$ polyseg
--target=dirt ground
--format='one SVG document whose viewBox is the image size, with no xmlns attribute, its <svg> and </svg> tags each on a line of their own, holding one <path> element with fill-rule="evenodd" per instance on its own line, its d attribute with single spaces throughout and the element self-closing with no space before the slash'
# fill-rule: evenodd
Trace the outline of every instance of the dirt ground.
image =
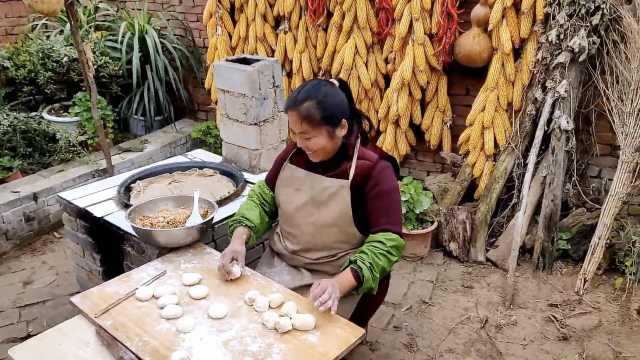
<svg viewBox="0 0 640 360">
<path fill-rule="evenodd" d="M 502 293 L 505 273 L 490 265 L 463 264 L 436 251 L 420 262 L 401 261 L 392 272 L 392 286 L 383 306 L 370 323 L 366 341 L 350 354 L 349 359 L 426 359 L 459 360 L 522 359 L 530 360 L 553 359 L 583 359 L 598 360 L 621 359 L 640 359 L 640 293 L 620 306 L 620 296 L 612 291 L 612 278 L 600 276 L 594 280 L 594 286 L 582 300 L 572 292 L 579 269 L 577 265 L 559 263 L 553 275 L 533 273 L 528 262 L 520 265 L 517 280 L 517 291 L 512 308 L 504 310 Z M 408 283 L 399 290 L 397 284 Z"/>
</svg>

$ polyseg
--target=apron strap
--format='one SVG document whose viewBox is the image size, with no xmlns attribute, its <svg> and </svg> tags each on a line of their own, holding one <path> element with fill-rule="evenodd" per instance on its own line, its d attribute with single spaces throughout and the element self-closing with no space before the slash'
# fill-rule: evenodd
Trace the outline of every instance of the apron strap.
<svg viewBox="0 0 640 360">
<path fill-rule="evenodd" d="M 360 146 L 360 138 L 358 137 L 355 148 L 353 157 L 352 159 L 351 166 L 349 174 L 349 183 L 351 183 L 353 177 L 355 172 L 355 170 L 357 163 L 357 159 Z"/>
</svg>

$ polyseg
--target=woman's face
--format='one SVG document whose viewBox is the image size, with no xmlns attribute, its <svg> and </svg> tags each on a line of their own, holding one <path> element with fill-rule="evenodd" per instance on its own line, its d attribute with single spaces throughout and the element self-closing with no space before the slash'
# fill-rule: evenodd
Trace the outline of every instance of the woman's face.
<svg viewBox="0 0 640 360">
<path fill-rule="evenodd" d="M 343 119 L 340 125 L 335 130 L 325 126 L 312 126 L 302 119 L 296 110 L 288 111 L 289 128 L 293 139 L 298 147 L 304 151 L 312 162 L 318 162 L 328 160 L 336 154 L 348 129 L 347 121 Z"/>
</svg>

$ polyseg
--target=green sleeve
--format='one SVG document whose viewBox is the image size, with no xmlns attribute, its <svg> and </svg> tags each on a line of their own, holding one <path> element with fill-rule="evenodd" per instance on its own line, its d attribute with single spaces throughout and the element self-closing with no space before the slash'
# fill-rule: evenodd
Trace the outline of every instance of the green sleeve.
<svg viewBox="0 0 640 360">
<path fill-rule="evenodd" d="M 244 226 L 248 227 L 251 231 L 251 237 L 247 245 L 251 246 L 270 229 L 277 218 L 277 208 L 274 194 L 264 181 L 258 181 L 250 191 L 245 202 L 240 207 L 236 213 L 228 222 L 230 237 L 237 227 Z"/>
<path fill-rule="evenodd" d="M 368 236 L 362 247 L 351 256 L 346 266 L 354 267 L 360 274 L 362 283 L 357 293 L 376 293 L 380 279 L 387 275 L 390 271 L 393 265 L 400 259 L 405 246 L 404 240 L 399 236 L 393 233 L 387 232 L 382 232 Z"/>
</svg>

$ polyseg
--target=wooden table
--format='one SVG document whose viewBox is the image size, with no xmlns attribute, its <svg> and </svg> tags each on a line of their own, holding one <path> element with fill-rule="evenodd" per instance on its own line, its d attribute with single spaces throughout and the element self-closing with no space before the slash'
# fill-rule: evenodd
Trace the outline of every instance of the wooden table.
<svg viewBox="0 0 640 360">
<path fill-rule="evenodd" d="M 76 296 L 71 299 L 89 319 L 105 329 L 121 343 L 143 360 L 168 360 L 173 352 L 181 349 L 190 352 L 193 360 L 206 359 L 340 359 L 363 339 L 365 331 L 339 316 L 316 311 L 308 299 L 249 269 L 246 274 L 236 281 L 224 282 L 217 271 L 219 253 L 207 246 L 198 243 L 192 246 L 175 251 Z M 317 328 L 309 332 L 293 331 L 283 334 L 264 328 L 260 321 L 260 315 L 243 302 L 244 293 L 254 288 L 265 295 L 275 292 L 281 292 L 287 300 L 296 301 L 302 313 L 313 313 L 317 319 Z M 175 330 L 176 320 L 161 320 L 155 300 L 141 302 L 132 297 L 100 317 L 94 317 L 98 312 L 129 291 L 163 270 L 167 271 L 166 275 L 154 282 L 153 285 L 171 285 L 178 289 L 185 316 L 191 316 L 198 322 L 192 333 L 181 334 Z M 187 294 L 187 287 L 181 286 L 180 279 L 183 272 L 198 272 L 204 276 L 202 283 L 209 287 L 210 295 L 205 300 L 193 300 Z M 230 313 L 225 319 L 214 320 L 207 317 L 208 306 L 214 302 L 223 302 L 229 307 Z"/>
</svg>

